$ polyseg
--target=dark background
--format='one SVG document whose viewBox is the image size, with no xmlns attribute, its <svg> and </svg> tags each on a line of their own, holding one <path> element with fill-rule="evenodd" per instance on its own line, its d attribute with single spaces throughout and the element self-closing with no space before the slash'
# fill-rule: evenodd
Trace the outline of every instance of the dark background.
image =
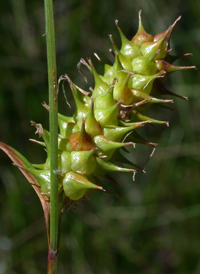
<svg viewBox="0 0 200 274">
<path fill-rule="evenodd" d="M 146 174 L 138 173 L 135 182 L 127 175 L 116 176 L 121 187 L 115 190 L 125 199 L 119 200 L 108 195 L 97 192 L 90 196 L 90 201 L 80 202 L 77 209 L 72 210 L 63 216 L 61 232 L 59 262 L 59 273 L 80 274 L 108 274 L 123 273 L 152 274 L 174 273 L 179 274 L 200 273 L 200 139 L 200 99 L 199 70 L 174 73 L 167 82 L 170 90 L 189 97 L 189 101 L 175 99 L 174 111 L 160 108 L 152 108 L 151 116 L 170 121 L 170 127 L 163 126 L 147 127 L 141 131 L 148 140 L 159 143 L 155 154 L 148 164 Z M 120 26 L 130 40 L 138 29 L 138 11 L 142 9 L 143 25 L 148 32 L 154 34 L 164 31 L 181 14 L 182 18 L 173 31 L 171 45 L 174 54 L 192 52 L 194 56 L 181 59 L 175 64 L 200 66 L 200 4 L 198 0 L 193 1 L 127 0 L 122 1 L 106 0 L 89 1 L 71 0 L 56 0 L 55 5 L 55 17 L 58 76 L 67 73 L 75 83 L 85 88 L 85 83 L 75 67 L 81 58 L 91 57 L 100 73 L 101 69 L 92 52 L 96 52 L 107 62 L 111 62 L 108 50 L 111 46 L 108 36 L 111 32 L 119 47 L 119 35 L 114 21 L 117 17 Z M 34 163 L 41 163 L 46 158 L 42 148 L 30 142 L 28 138 L 35 138 L 35 130 L 30 124 L 30 119 L 40 123 L 48 130 L 48 113 L 40 104 L 48 99 L 44 10 L 42 1 L 4 0 L 0 2 L 0 140 L 14 147 Z M 46 272 L 47 244 L 42 208 L 36 195 L 29 184 L 16 167 L 13 167 L 8 157 L 0 151 L 0 274 L 33 274 Z M 152 150 L 148 146 L 137 145 L 132 160 L 143 166 Z M 59 97 L 59 111 L 64 114 L 71 113 L 61 91 Z M 66 90 L 69 101 L 72 99 L 67 85 Z"/>
</svg>

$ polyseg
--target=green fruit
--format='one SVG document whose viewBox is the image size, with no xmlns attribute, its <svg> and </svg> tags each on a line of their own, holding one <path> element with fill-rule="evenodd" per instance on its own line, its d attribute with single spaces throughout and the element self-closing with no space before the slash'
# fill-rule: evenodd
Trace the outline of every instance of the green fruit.
<svg viewBox="0 0 200 274">
<path fill-rule="evenodd" d="M 148 141 L 137 133 L 137 128 L 152 123 L 169 125 L 167 121 L 159 121 L 156 116 L 153 118 L 146 116 L 145 111 L 154 104 L 160 104 L 171 103 L 172 99 L 162 99 L 157 96 L 164 94 L 182 97 L 167 90 L 162 82 L 173 72 L 179 70 L 192 69 L 196 67 L 192 66 L 188 67 L 179 66 L 175 66 L 171 63 L 178 58 L 169 55 L 169 42 L 172 31 L 179 18 L 166 31 L 154 36 L 146 32 L 142 24 L 141 15 L 141 10 L 139 13 L 139 26 L 136 35 L 130 40 L 127 39 L 119 27 L 116 19 L 116 23 L 121 39 L 121 47 L 119 51 L 110 34 L 110 38 L 114 49 L 114 65 L 104 64 L 104 72 L 100 76 L 92 63 L 91 59 L 85 60 L 81 59 L 80 63 L 87 67 L 94 77 L 94 86 L 90 88 L 91 92 L 83 90 L 74 84 L 66 74 L 62 79 L 68 81 L 75 103 L 75 108 L 73 116 L 69 117 L 59 114 L 58 119 L 59 130 L 58 143 L 59 154 L 58 152 L 59 194 L 62 192 L 63 196 L 74 201 L 82 198 L 88 189 L 103 189 L 95 184 L 94 179 L 113 171 L 120 172 L 136 172 L 134 169 L 116 165 L 112 162 L 119 162 L 141 170 L 141 168 L 131 162 L 122 155 L 128 152 L 126 145 L 131 150 L 134 143 L 146 144 L 155 148 L 156 144 Z M 47 154 L 47 158 L 44 164 L 29 165 L 23 169 L 32 174 L 38 181 L 42 192 L 49 197 L 50 189 L 50 143 L 49 132 L 43 129 L 41 125 L 31 122 L 37 129 L 36 133 L 43 138 L 43 142 L 32 140 L 45 147 Z M 101 59 L 95 54 L 98 60 L 102 63 Z M 48 106 L 44 104 L 44 107 L 49 110 Z"/>
<path fill-rule="evenodd" d="M 94 184 L 91 182 L 85 177 L 74 172 L 68 172 L 65 176 L 63 180 L 63 188 L 66 196 L 72 200 L 77 200 L 81 199 L 84 195 L 87 189 L 96 189 L 103 190 L 103 188 Z"/>
<path fill-rule="evenodd" d="M 100 108 L 95 110 L 94 112 L 95 118 L 100 124 L 103 127 L 107 125 L 117 125 L 118 123 L 118 116 L 119 114 L 118 105 L 116 104 L 112 106 L 107 108 Z"/>
<path fill-rule="evenodd" d="M 132 63 L 132 67 L 133 71 L 137 74 L 148 75 L 152 75 L 156 74 L 157 70 L 157 67 L 155 63 L 151 60 L 144 56 L 140 56 L 138 57 L 133 59 Z"/>
<path fill-rule="evenodd" d="M 96 161 L 94 155 L 94 150 L 90 150 L 88 151 L 72 151 L 71 154 L 71 170 L 75 172 L 80 173 L 84 175 L 90 175 L 95 169 L 96 165 Z"/>
</svg>

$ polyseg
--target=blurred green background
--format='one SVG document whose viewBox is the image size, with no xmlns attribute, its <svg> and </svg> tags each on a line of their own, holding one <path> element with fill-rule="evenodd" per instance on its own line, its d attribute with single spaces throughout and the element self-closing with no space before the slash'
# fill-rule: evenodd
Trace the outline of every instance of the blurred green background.
<svg viewBox="0 0 200 274">
<path fill-rule="evenodd" d="M 90 196 L 90 201 L 78 203 L 78 207 L 64 214 L 62 221 L 59 260 L 59 274 L 116 274 L 120 273 L 155 274 L 165 274 L 172 273 L 181 274 L 200 274 L 200 100 L 199 70 L 178 72 L 171 76 L 167 83 L 170 90 L 189 97 L 188 101 L 175 99 L 174 110 L 155 108 L 151 108 L 151 116 L 171 121 L 169 126 L 144 127 L 141 132 L 148 140 L 160 143 L 154 155 L 147 165 L 147 173 L 138 173 L 135 182 L 127 175 L 116 176 L 121 188 L 114 189 L 125 199 L 119 200 L 108 195 L 97 192 Z M 178 0 L 173 1 L 165 0 L 126 0 L 122 1 L 106 0 L 86 1 L 74 0 L 54 0 L 55 16 L 58 76 L 67 73 L 76 84 L 86 87 L 83 78 L 78 72 L 76 66 L 81 58 L 91 57 L 100 73 L 101 69 L 92 52 L 97 52 L 105 62 L 111 62 L 108 50 L 111 46 L 108 36 L 111 32 L 114 39 L 119 46 L 119 35 L 114 21 L 117 17 L 120 26 L 128 38 L 132 38 L 138 28 L 138 11 L 142 9 L 143 25 L 148 32 L 154 34 L 164 31 L 181 14 L 182 18 L 173 31 L 171 45 L 174 54 L 192 52 L 194 56 L 181 59 L 175 64 L 200 66 L 200 0 Z M 44 14 L 43 1 L 3 0 L 0 4 L 0 140 L 14 147 L 34 163 L 41 163 L 45 158 L 45 153 L 42 148 L 33 143 L 29 142 L 29 138 L 35 138 L 35 130 L 30 124 L 30 120 L 40 123 L 48 130 L 48 113 L 40 104 L 48 99 Z M 33 274 L 46 272 L 47 252 L 47 243 L 42 208 L 36 195 L 27 181 L 4 153 L 0 151 L 0 274 Z M 149 147 L 137 145 L 132 160 L 144 166 L 151 151 Z M 60 91 L 59 98 L 59 111 L 64 114 L 72 113 Z M 65 87 L 69 101 L 72 100 L 68 87 Z"/>
</svg>

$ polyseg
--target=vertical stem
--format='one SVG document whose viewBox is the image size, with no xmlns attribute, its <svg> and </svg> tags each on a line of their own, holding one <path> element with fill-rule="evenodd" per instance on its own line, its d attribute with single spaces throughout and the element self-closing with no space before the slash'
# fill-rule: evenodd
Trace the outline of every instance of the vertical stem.
<svg viewBox="0 0 200 274">
<path fill-rule="evenodd" d="M 53 5 L 53 0 L 44 0 L 45 8 L 46 37 L 47 49 L 48 73 L 49 95 L 49 108 L 50 106 L 49 115 L 50 141 L 50 168 L 51 180 L 50 203 L 50 241 L 48 257 L 48 274 L 57 274 L 57 261 L 58 247 L 59 225 L 59 212 L 58 189 L 58 176 L 55 171 L 58 169 L 58 118 L 57 95 L 57 84 L 56 61 L 55 38 L 54 22 Z"/>
</svg>

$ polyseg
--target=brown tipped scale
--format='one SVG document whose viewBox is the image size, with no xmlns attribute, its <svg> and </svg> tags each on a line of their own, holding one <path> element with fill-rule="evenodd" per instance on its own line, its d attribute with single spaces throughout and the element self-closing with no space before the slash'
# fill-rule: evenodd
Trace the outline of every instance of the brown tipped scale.
<svg viewBox="0 0 200 274">
<path fill-rule="evenodd" d="M 154 84 L 154 89 L 158 95 L 168 95 L 176 97 L 184 100 L 188 100 L 188 97 L 179 95 L 175 93 L 170 91 L 159 81 L 155 81 Z"/>
</svg>

